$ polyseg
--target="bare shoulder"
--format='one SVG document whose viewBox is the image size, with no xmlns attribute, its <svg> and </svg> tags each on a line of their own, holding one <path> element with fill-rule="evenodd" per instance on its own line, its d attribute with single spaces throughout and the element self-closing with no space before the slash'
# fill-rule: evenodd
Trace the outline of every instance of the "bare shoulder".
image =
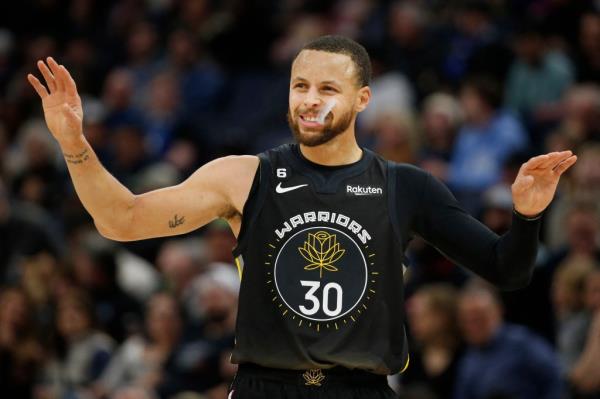
<svg viewBox="0 0 600 399">
<path fill-rule="evenodd" d="M 252 185 L 253 180 L 259 164 L 259 157 L 250 155 L 243 155 L 239 156 L 228 156 L 216 159 L 206 164 L 201 169 L 211 182 L 211 185 L 224 195 L 227 199 L 232 208 L 231 211 L 238 213 L 242 211 Z"/>
<path fill-rule="evenodd" d="M 259 163 L 259 159 L 257 156 L 247 155 L 233 156 L 233 155 L 216 159 L 206 164 L 203 168 L 210 170 L 210 172 L 214 174 L 213 177 L 219 179 L 224 178 L 229 179 L 225 182 L 228 186 L 230 183 L 242 184 L 249 179 L 251 184 Z"/>
</svg>

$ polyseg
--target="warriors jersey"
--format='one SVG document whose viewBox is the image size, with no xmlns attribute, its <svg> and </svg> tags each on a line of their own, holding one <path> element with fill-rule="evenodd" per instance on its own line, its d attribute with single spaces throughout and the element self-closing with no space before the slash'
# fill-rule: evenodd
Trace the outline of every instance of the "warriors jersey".
<svg viewBox="0 0 600 399">
<path fill-rule="evenodd" d="M 403 305 L 403 270 L 404 252 L 412 234 L 419 235 L 454 261 L 502 288 L 513 289 L 523 287 L 531 277 L 537 249 L 540 220 L 525 219 L 514 213 L 511 229 L 500 237 L 464 211 L 446 187 L 431 175 L 415 167 L 386 161 L 366 149 L 358 162 L 349 165 L 328 167 L 312 163 L 303 157 L 297 145 L 285 145 L 259 155 L 260 164 L 243 211 L 242 225 L 234 253 L 241 277 L 235 348 L 231 357 L 234 363 L 253 363 L 267 367 L 299 370 L 339 366 L 362 369 L 379 374 L 392 374 L 403 370 L 408 362 Z"/>
<path fill-rule="evenodd" d="M 234 363 L 252 362 L 267 367 L 290 369 L 330 368 L 336 365 L 367 370 L 379 374 L 397 373 L 406 367 L 408 360 L 406 337 L 403 324 L 403 252 L 407 241 L 398 225 L 395 179 L 389 163 L 365 148 L 362 158 L 355 164 L 331 167 L 313 164 L 303 157 L 296 145 L 285 145 L 259 155 L 260 165 L 244 211 L 238 246 L 234 251 L 241 278 L 235 349 L 231 357 Z"/>
</svg>

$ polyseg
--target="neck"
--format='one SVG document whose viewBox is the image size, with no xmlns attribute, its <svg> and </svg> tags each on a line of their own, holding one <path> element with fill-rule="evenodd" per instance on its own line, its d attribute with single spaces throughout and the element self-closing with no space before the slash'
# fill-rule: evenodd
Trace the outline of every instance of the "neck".
<svg viewBox="0 0 600 399">
<path fill-rule="evenodd" d="M 354 132 L 354 124 L 352 124 L 348 130 L 325 143 L 317 146 L 311 147 L 301 144 L 299 147 L 302 154 L 305 158 L 314 163 L 327 166 L 334 166 L 350 164 L 359 161 L 362 156 L 362 150 L 357 144 Z"/>
</svg>

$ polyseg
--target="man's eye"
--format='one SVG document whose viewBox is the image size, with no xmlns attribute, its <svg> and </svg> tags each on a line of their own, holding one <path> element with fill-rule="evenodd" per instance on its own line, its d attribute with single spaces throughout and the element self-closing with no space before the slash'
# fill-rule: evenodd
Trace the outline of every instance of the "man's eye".
<svg viewBox="0 0 600 399">
<path fill-rule="evenodd" d="M 327 86 L 322 89 L 325 91 L 336 91 L 336 89 L 330 86 Z"/>
<path fill-rule="evenodd" d="M 294 85 L 294 88 L 305 88 L 306 86 L 306 84 L 302 83 L 296 83 L 298 84 Z"/>
</svg>

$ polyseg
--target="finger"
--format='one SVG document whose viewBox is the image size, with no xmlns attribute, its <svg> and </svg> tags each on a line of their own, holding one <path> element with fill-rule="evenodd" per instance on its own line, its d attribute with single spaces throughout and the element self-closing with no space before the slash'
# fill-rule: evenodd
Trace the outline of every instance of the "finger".
<svg viewBox="0 0 600 399">
<path fill-rule="evenodd" d="M 544 154 L 532 158 L 530 159 L 522 165 L 520 169 L 520 173 L 523 173 L 537 168 L 549 159 L 549 155 L 548 154 Z"/>
<path fill-rule="evenodd" d="M 76 84 L 74 80 L 66 68 L 62 65 L 61 64 L 60 69 L 61 73 L 64 79 L 65 89 L 68 94 L 73 95 L 77 95 L 77 91 Z"/>
<path fill-rule="evenodd" d="M 577 155 L 573 155 L 568 158 L 564 160 L 560 163 L 553 169 L 556 174 L 561 175 L 573 165 L 575 164 L 577 160 Z"/>
<path fill-rule="evenodd" d="M 527 162 L 528 165 L 526 169 L 530 170 L 537 169 L 553 168 L 554 167 L 563 160 L 567 158 L 572 155 L 572 151 L 566 150 L 568 151 L 555 152 L 549 153 L 532 158 L 531 160 Z"/>
<path fill-rule="evenodd" d="M 44 78 L 51 94 L 52 93 L 56 91 L 56 87 L 55 78 L 51 71 L 49 70 L 47 65 L 42 61 L 40 60 L 37 64 L 38 68 L 44 77 Z"/>
<path fill-rule="evenodd" d="M 549 158 L 548 161 L 543 163 L 540 167 L 541 168 L 548 168 L 553 169 L 560 163 L 574 154 L 573 153 L 572 151 L 562 151 L 558 152 L 555 152 L 551 153 Z"/>
<path fill-rule="evenodd" d="M 42 100 L 48 96 L 48 92 L 41 82 L 33 75 L 32 74 L 28 74 L 27 78 L 30 83 L 38 94 Z"/>
<path fill-rule="evenodd" d="M 64 92 L 64 81 L 61 76 L 60 67 L 58 63 L 51 57 L 48 57 L 47 60 L 49 66 L 52 72 L 55 77 L 56 87 L 57 91 Z"/>
</svg>

